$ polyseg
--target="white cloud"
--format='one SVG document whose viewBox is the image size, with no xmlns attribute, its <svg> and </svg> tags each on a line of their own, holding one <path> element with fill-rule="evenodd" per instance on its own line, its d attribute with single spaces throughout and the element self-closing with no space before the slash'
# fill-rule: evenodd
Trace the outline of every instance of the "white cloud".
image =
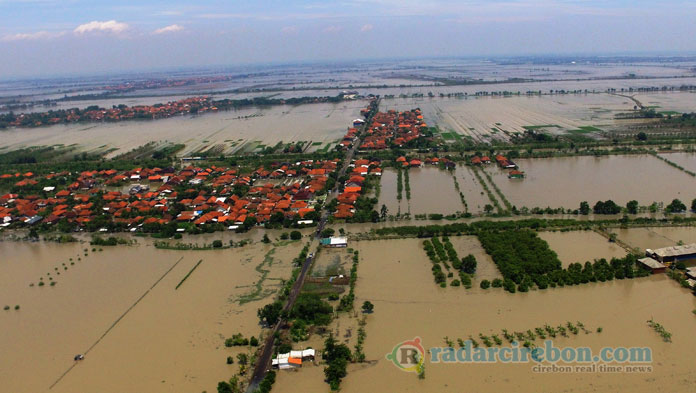
<svg viewBox="0 0 696 393">
<path fill-rule="evenodd" d="M 373 29 L 373 25 L 369 24 L 366 24 L 361 27 L 360 31 L 363 32 L 371 31 Z"/>
<path fill-rule="evenodd" d="M 181 31 L 184 29 L 181 25 L 173 24 L 156 30 L 152 33 L 157 34 L 161 34 L 175 32 Z"/>
<path fill-rule="evenodd" d="M 2 36 L 2 41 L 11 41 L 32 40 L 36 40 L 57 38 L 64 35 L 66 33 L 63 31 L 59 32 L 40 31 L 32 33 L 20 33 Z"/>
<path fill-rule="evenodd" d="M 328 26 L 330 27 L 326 27 L 323 31 L 325 33 L 336 33 L 342 30 L 342 27 L 336 26 Z"/>
<path fill-rule="evenodd" d="M 74 33 L 81 34 L 93 32 L 121 33 L 129 28 L 128 24 L 120 22 L 113 20 L 108 21 L 94 21 L 84 24 L 80 25 L 74 29 Z"/>
</svg>

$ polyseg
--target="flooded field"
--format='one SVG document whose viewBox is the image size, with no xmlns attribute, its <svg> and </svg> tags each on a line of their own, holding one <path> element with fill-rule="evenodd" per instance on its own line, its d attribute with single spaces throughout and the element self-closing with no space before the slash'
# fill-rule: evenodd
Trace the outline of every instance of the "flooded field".
<svg viewBox="0 0 696 393">
<path fill-rule="evenodd" d="M 626 124 L 625 120 L 618 122 L 614 119 L 615 114 L 633 110 L 635 102 L 626 97 L 607 94 L 576 94 L 570 95 L 519 96 L 502 98 L 498 97 L 480 97 L 442 98 L 438 97 L 402 98 L 384 100 L 380 106 L 384 109 L 404 110 L 416 107 L 421 108 L 427 124 L 440 127 L 443 131 L 453 132 L 480 142 L 487 142 L 493 140 L 508 140 L 511 134 L 525 133 L 525 127 L 546 125 L 545 131 L 553 134 L 570 133 L 588 134 L 588 127 L 593 127 L 605 131 L 615 130 L 620 126 Z M 658 107 L 657 111 L 673 111 L 682 112 L 694 109 L 694 93 L 657 93 L 648 96 L 636 95 L 637 100 L 645 100 L 644 105 Z"/>
<path fill-rule="evenodd" d="M 653 248 L 651 249 L 673 246 L 681 242 L 688 244 L 696 242 L 696 228 L 692 227 L 651 227 L 647 228 L 614 229 L 611 231 L 617 234 L 618 239 L 643 252 L 647 248 Z"/>
<path fill-rule="evenodd" d="M 223 339 L 239 332 L 249 337 L 260 333 L 256 312 L 279 287 L 281 278 L 289 278 L 292 258 L 300 252 L 300 241 L 278 247 L 258 243 L 241 248 L 211 251 L 182 251 L 160 250 L 148 245 L 104 247 L 101 252 L 86 244 L 70 244 L 3 242 L 0 247 L 3 257 L 0 263 L 0 301 L 11 306 L 20 305 L 20 310 L 2 311 L 0 344 L 3 354 L 0 364 L 0 378 L 3 382 L 3 390 L 15 392 L 43 392 L 55 383 L 52 392 L 98 391 L 103 392 L 130 392 L 213 391 L 218 381 L 229 378 L 237 369 L 238 365 L 225 365 L 225 358 L 248 348 L 232 350 L 223 346 Z M 86 359 L 76 364 L 72 357 L 80 352 Z M 57 285 L 49 285 L 51 276 Z M 41 277 L 46 285 L 38 286 Z"/>
<path fill-rule="evenodd" d="M 690 363 L 696 342 L 696 320 L 691 312 L 696 306 L 696 299 L 676 283 L 661 275 L 637 279 L 597 283 L 525 293 L 509 294 L 500 289 L 469 291 L 461 288 L 459 296 L 453 293 L 452 288 L 442 289 L 434 285 L 423 285 L 431 276 L 429 264 L 420 247 L 420 239 L 360 242 L 352 246 L 360 250 L 362 258 L 356 294 L 356 305 L 368 299 L 375 304 L 375 311 L 367 325 L 366 353 L 369 363 L 365 365 L 350 365 L 342 387 L 343 392 L 386 391 L 419 392 L 458 392 L 464 389 L 472 391 L 566 392 L 664 391 L 685 392 L 691 390 L 696 373 Z M 401 371 L 384 357 L 399 343 L 420 336 L 425 348 L 445 345 L 443 337 L 447 336 L 453 340 L 497 332 L 503 329 L 522 331 L 545 324 L 561 324 L 567 321 L 581 321 L 592 333 L 554 339 L 555 346 L 587 346 L 596 351 L 605 346 L 647 346 L 652 348 L 654 372 L 647 374 L 538 374 L 531 371 L 532 364 L 506 364 L 446 365 L 426 363 L 426 378 L 420 381 L 415 374 Z M 302 377 L 280 375 L 276 389 L 293 392 L 308 391 L 309 387 L 319 388 L 317 381 L 323 374 L 311 368 L 300 372 Z M 673 334 L 673 343 L 665 343 L 645 322 L 652 317 Z M 388 280 L 383 276 L 385 271 L 395 272 Z M 600 334 L 594 331 L 599 327 L 604 328 Z M 663 307 L 668 298 L 670 307 Z"/>
<path fill-rule="evenodd" d="M 11 129 L 0 131 L 0 147 L 15 149 L 31 146 L 78 145 L 80 151 L 95 153 L 111 152 L 106 157 L 111 157 L 131 150 L 149 142 L 164 142 L 177 143 L 187 145 L 179 154 L 188 155 L 210 150 L 216 154 L 242 152 L 252 152 L 282 142 L 286 143 L 304 141 L 306 146 L 311 144 L 310 151 L 322 149 L 328 144 L 340 139 L 364 106 L 363 101 L 347 101 L 335 104 L 316 104 L 296 106 L 278 106 L 266 108 L 250 108 L 208 114 L 191 118 L 185 116 L 154 121 L 127 121 L 115 123 L 94 123 L 62 125 L 30 129 Z"/>
<path fill-rule="evenodd" d="M 420 107 L 428 124 L 438 126 L 444 131 L 453 131 L 460 135 L 482 142 L 493 140 L 508 140 L 511 134 L 525 132 L 525 127 L 547 125 L 547 131 L 554 133 L 577 130 L 581 127 L 594 126 L 609 128 L 615 127 L 614 114 L 632 109 L 635 104 L 628 98 L 604 94 L 592 94 L 588 95 L 528 96 L 502 98 L 482 97 L 454 98 L 433 98 L 399 99 L 384 101 L 384 108 L 403 110 L 407 108 Z"/>
<path fill-rule="evenodd" d="M 508 179 L 507 172 L 491 165 L 486 169 L 508 200 L 518 207 L 561 207 L 577 209 L 581 201 L 588 201 L 591 207 L 598 201 L 610 199 L 623 206 L 629 201 L 635 199 L 642 205 L 648 205 L 655 201 L 668 203 L 675 198 L 690 202 L 696 194 L 696 179 L 658 159 L 648 155 L 638 156 L 575 157 L 539 159 L 520 159 L 515 161 L 525 173 L 525 179 Z"/>
<path fill-rule="evenodd" d="M 486 204 L 490 204 L 491 202 L 478 181 L 476 177 L 470 168 L 465 166 L 459 166 L 456 170 L 456 174 L 459 184 L 460 190 L 464 195 L 469 212 L 473 214 L 479 214 L 483 212 Z"/>
<path fill-rule="evenodd" d="M 461 259 L 469 254 L 473 254 L 477 261 L 477 268 L 475 273 L 472 278 L 472 288 L 466 291 L 477 291 L 481 290 L 479 286 L 480 282 L 485 279 L 491 281 L 494 279 L 502 277 L 497 267 L 490 256 L 485 252 L 478 239 L 474 236 L 454 236 L 449 238 L 457 253 Z M 460 288 L 451 288 L 454 292 Z"/>
<path fill-rule="evenodd" d="M 546 241 L 552 250 L 556 252 L 563 266 L 566 267 L 572 263 L 578 262 L 583 264 L 588 261 L 592 262 L 596 259 L 605 258 L 608 262 L 612 257 L 623 258 L 629 252 L 616 244 L 609 242 L 606 238 L 592 231 L 574 231 L 572 232 L 540 232 L 539 237 Z"/>
<path fill-rule="evenodd" d="M 696 153 L 680 152 L 674 153 L 664 153 L 660 154 L 660 156 L 680 166 L 689 171 L 696 172 Z"/>
<path fill-rule="evenodd" d="M 326 277 L 340 275 L 345 275 L 349 273 L 352 261 L 352 255 L 347 252 L 345 248 L 323 248 L 318 254 L 316 259 L 312 267 L 311 276 L 316 277 Z"/>
<path fill-rule="evenodd" d="M 429 167 L 413 168 L 409 170 L 409 180 L 411 191 L 411 200 L 407 199 L 407 195 L 404 176 L 404 185 L 401 202 L 397 198 L 397 171 L 391 168 L 384 170 L 381 181 L 381 193 L 377 206 L 386 205 L 390 215 L 396 215 L 400 208 L 401 215 L 410 211 L 412 216 L 418 214 L 428 214 L 435 213 L 450 214 L 459 211 L 464 211 L 464 207 L 455 188 L 452 175 L 447 171 Z"/>
</svg>

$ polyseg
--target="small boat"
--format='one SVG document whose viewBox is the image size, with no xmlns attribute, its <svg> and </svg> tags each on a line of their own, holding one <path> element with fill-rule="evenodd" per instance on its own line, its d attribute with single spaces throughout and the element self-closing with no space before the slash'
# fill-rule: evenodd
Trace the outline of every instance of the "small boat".
<svg viewBox="0 0 696 393">
<path fill-rule="evenodd" d="M 83 360 L 84 359 L 84 355 L 80 354 L 78 354 L 74 356 L 74 360 L 77 361 Z"/>
</svg>

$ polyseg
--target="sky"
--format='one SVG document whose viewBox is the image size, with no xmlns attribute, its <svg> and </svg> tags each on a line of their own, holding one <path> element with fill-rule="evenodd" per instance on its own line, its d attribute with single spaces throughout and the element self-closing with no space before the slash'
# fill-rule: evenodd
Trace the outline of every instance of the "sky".
<svg viewBox="0 0 696 393">
<path fill-rule="evenodd" d="M 294 62 L 339 61 L 366 59 L 429 57 L 465 57 L 558 54 L 666 53 L 696 53 L 696 2 L 679 0 L 654 1 L 538 0 L 347 0 L 334 1 L 284 0 L 110 1 L 92 0 L 0 0 L 0 79 L 28 76 L 74 75 L 181 67 L 215 66 Z"/>
</svg>

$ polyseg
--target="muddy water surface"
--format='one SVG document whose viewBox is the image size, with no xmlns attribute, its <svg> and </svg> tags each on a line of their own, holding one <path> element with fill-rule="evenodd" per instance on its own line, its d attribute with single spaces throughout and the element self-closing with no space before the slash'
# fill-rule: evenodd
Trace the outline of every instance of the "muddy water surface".
<svg viewBox="0 0 696 393">
<path fill-rule="evenodd" d="M 399 203 L 397 196 L 397 185 L 398 179 L 396 170 L 388 169 L 384 171 L 381 182 L 381 193 L 377 206 L 386 205 L 390 215 L 395 215 L 399 210 L 402 214 L 410 212 L 412 216 L 418 214 L 429 214 L 433 213 L 452 214 L 465 209 L 457 192 L 454 185 L 453 175 L 446 171 L 431 167 L 409 169 L 409 181 L 411 192 L 411 199 L 407 199 L 405 173 L 403 177 L 404 184 L 402 194 L 402 199 Z"/>
<path fill-rule="evenodd" d="M 510 202 L 518 207 L 562 207 L 576 209 L 582 201 L 588 201 L 592 207 L 597 201 L 611 199 L 618 204 L 624 205 L 629 201 L 635 199 L 642 205 L 650 205 L 653 201 L 669 203 L 674 197 L 689 202 L 696 193 L 696 179 L 656 158 L 648 155 L 640 156 L 573 157 L 539 159 L 521 159 L 515 161 L 526 174 L 526 179 L 508 179 L 507 172 L 492 165 L 486 169 L 502 192 Z"/>
<path fill-rule="evenodd" d="M 618 239 L 628 243 L 629 245 L 642 251 L 648 248 L 659 248 L 673 246 L 681 242 L 685 244 L 696 243 L 696 228 L 692 227 L 649 227 L 647 228 L 639 228 L 617 229 L 612 230 L 618 235 Z"/>
<path fill-rule="evenodd" d="M 583 264 L 587 261 L 593 262 L 596 259 L 604 258 L 608 260 L 614 257 L 621 258 L 625 256 L 629 252 L 616 244 L 609 242 L 606 238 L 592 231 L 575 231 L 571 232 L 540 232 L 539 237 L 549 243 L 550 248 L 556 252 L 563 266 L 566 267 L 572 263 L 578 262 Z"/>
<path fill-rule="evenodd" d="M 0 344 L 4 355 L 0 361 L 0 378 L 3 382 L 3 390 L 15 392 L 42 392 L 60 379 L 51 391 L 60 392 L 92 391 L 107 392 L 130 392 L 213 391 L 218 381 L 229 378 L 239 367 L 225 365 L 225 358 L 236 351 L 224 348 L 223 339 L 239 331 L 248 337 L 261 332 L 255 310 L 266 303 L 283 278 L 290 276 L 292 258 L 298 254 L 301 244 L 297 242 L 274 251 L 272 245 L 255 244 L 242 248 L 211 251 L 179 251 L 159 250 L 147 245 L 107 247 L 93 253 L 87 244 L 67 244 L 4 242 L 0 244 L 3 257 L 0 263 L 0 298 L 4 303 L 21 305 L 20 311 L 2 312 Z M 58 285 L 37 287 L 40 276 L 47 282 L 49 271 Z M 85 360 L 74 366 L 73 356 L 78 353 L 86 353 Z M 175 288 L 200 259 L 200 264 L 179 288 Z M 269 271 L 263 280 L 263 270 Z"/>
<path fill-rule="evenodd" d="M 360 242 L 357 246 L 364 260 L 360 267 L 356 302 L 371 300 L 375 305 L 375 312 L 367 326 L 366 353 L 369 360 L 375 361 L 374 366 L 350 371 L 342 386 L 342 392 L 380 391 L 431 392 L 490 391 L 544 392 L 572 391 L 576 392 L 657 391 L 686 392 L 692 389 L 696 373 L 689 361 L 696 346 L 696 320 L 691 312 L 696 306 L 696 299 L 672 281 L 662 275 L 632 280 L 625 280 L 526 293 L 509 294 L 499 289 L 455 292 L 430 285 L 432 279 L 428 261 L 420 249 L 420 240 L 405 240 Z M 384 358 L 397 343 L 420 336 L 426 348 L 444 345 L 443 336 L 453 339 L 497 332 L 504 328 L 511 330 L 527 330 L 547 323 L 557 325 L 567 321 L 582 321 L 593 333 L 555 339 L 556 346 L 588 346 L 596 351 L 605 346 L 648 346 L 653 349 L 654 371 L 650 374 L 533 374 L 530 364 L 510 365 L 448 365 L 426 364 L 426 379 L 420 380 L 413 374 L 401 371 Z M 645 323 L 650 317 L 663 324 L 673 335 L 673 343 L 666 343 Z M 594 332 L 597 327 L 603 327 L 603 333 Z"/>
</svg>

